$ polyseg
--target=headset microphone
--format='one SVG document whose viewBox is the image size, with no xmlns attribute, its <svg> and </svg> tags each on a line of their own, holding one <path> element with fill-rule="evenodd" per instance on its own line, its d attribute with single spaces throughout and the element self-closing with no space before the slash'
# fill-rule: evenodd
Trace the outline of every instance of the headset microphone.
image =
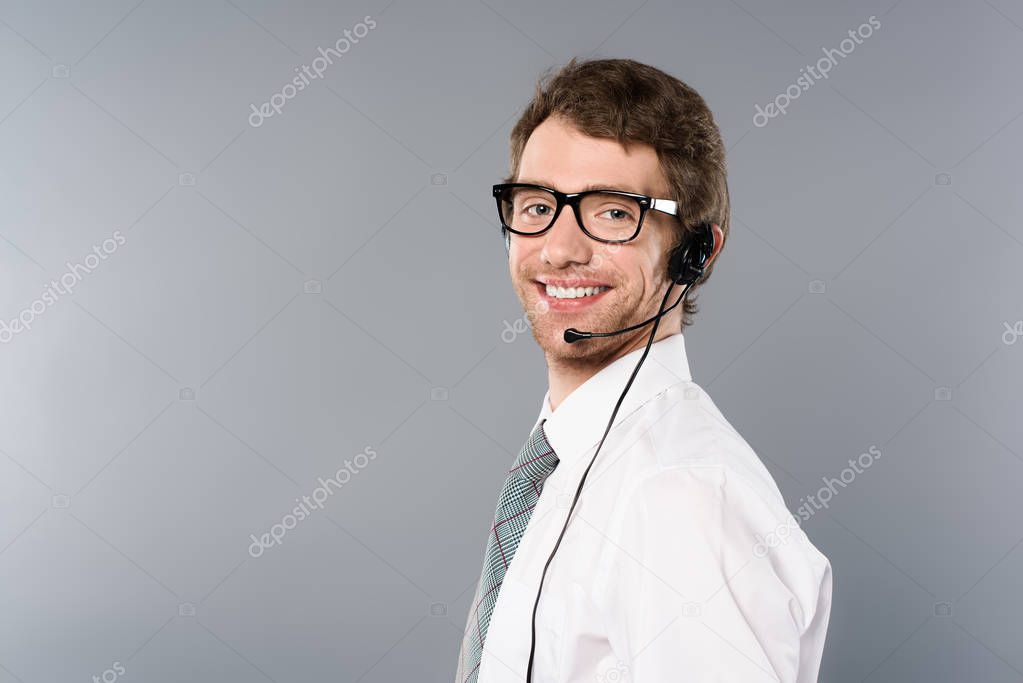
<svg viewBox="0 0 1023 683">
<path fill-rule="evenodd" d="M 666 314 L 676 307 L 681 302 L 682 296 L 673 305 L 647 320 L 632 326 L 611 332 L 585 332 L 579 331 L 574 328 L 569 328 L 564 331 L 564 341 L 567 343 L 573 343 L 585 339 L 616 336 L 645 326 Z"/>
<path fill-rule="evenodd" d="M 710 225 L 705 223 L 700 225 L 697 231 L 672 251 L 669 257 L 668 272 L 671 283 L 666 290 L 657 314 L 644 322 L 616 331 L 603 333 L 591 332 L 581 332 L 572 328 L 564 331 L 564 339 L 568 344 L 588 338 L 613 336 L 640 328 L 652 322 L 653 326 L 645 348 L 614 408 L 603 435 L 580 480 L 557 541 L 544 566 L 532 611 L 531 638 L 530 652 L 526 673 L 526 683 L 532 683 L 532 673 L 536 642 L 536 615 L 544 581 L 549 567 L 561 543 L 587 477 L 613 424 L 622 403 L 647 355 L 655 337 L 661 318 L 683 300 L 692 286 L 703 275 L 706 264 L 714 250 L 714 235 Z M 679 298 L 669 309 L 663 309 L 675 284 L 685 286 Z"/>
</svg>

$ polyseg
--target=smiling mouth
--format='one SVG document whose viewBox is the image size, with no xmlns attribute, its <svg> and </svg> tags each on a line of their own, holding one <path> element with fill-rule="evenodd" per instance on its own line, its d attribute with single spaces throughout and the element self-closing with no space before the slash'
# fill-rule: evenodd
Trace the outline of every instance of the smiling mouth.
<svg viewBox="0 0 1023 683">
<path fill-rule="evenodd" d="M 541 298 L 552 310 L 561 311 L 576 311 L 590 306 L 600 301 L 612 288 L 605 285 L 594 285 L 569 287 L 559 286 L 538 281 L 533 282 Z"/>
<path fill-rule="evenodd" d="M 559 299 L 577 299 L 597 295 L 609 290 L 611 288 L 606 286 L 568 287 L 560 287 L 548 284 L 545 287 L 545 292 L 548 297 Z"/>
</svg>

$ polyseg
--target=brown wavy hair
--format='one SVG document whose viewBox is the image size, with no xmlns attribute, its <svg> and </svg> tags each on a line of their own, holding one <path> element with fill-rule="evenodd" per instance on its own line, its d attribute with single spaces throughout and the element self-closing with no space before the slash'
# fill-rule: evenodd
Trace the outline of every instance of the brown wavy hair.
<svg viewBox="0 0 1023 683">
<path fill-rule="evenodd" d="M 690 86 L 658 69 L 629 59 L 572 60 L 552 74 L 549 68 L 537 82 L 535 94 L 510 133 L 511 172 L 504 182 L 517 181 L 523 149 L 534 129 L 553 114 L 564 117 L 583 133 L 592 137 L 614 139 L 628 150 L 630 142 L 647 143 L 655 149 L 663 172 L 680 209 L 677 238 L 671 246 L 678 246 L 700 223 L 718 223 L 726 241 L 729 233 L 730 211 L 724 143 L 712 114 L 702 97 Z M 708 279 L 717 258 L 694 285 L 683 304 L 682 329 L 691 324 L 698 308 L 692 298 L 696 288 Z"/>
</svg>

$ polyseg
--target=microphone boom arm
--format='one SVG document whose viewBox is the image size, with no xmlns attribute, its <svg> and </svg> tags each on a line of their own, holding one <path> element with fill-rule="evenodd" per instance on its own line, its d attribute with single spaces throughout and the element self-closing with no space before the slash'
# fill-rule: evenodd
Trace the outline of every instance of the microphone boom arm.
<svg viewBox="0 0 1023 683">
<path fill-rule="evenodd" d="M 569 344 L 585 339 L 600 337 L 609 337 L 639 329 L 653 322 L 666 314 L 679 305 L 686 295 L 692 283 L 685 286 L 678 299 L 673 305 L 654 316 L 642 322 L 623 329 L 611 332 L 588 332 L 580 331 L 574 328 L 569 328 L 564 331 L 564 341 Z"/>
</svg>

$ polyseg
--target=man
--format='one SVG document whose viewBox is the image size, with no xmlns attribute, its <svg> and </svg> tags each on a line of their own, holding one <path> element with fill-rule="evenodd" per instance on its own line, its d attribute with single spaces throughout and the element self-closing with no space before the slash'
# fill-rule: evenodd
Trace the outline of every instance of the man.
<svg viewBox="0 0 1023 683">
<path fill-rule="evenodd" d="M 704 282 L 728 235 L 729 208 L 723 143 L 710 111 L 698 93 L 668 74 L 630 60 L 572 61 L 539 88 L 512 132 L 511 178 L 494 189 L 507 242 L 511 279 L 547 361 L 550 382 L 535 426 L 505 481 L 490 531 L 481 576 L 465 626 L 456 683 L 735 681 L 816 681 L 830 613 L 831 567 L 795 522 L 766 467 L 691 377 L 682 332 L 696 310 L 690 297 L 653 323 L 616 335 L 566 342 L 565 329 L 612 333 L 651 319 L 677 299 L 683 288 L 669 277 L 669 254 L 702 234 L 713 241 L 698 282 Z"/>
</svg>

